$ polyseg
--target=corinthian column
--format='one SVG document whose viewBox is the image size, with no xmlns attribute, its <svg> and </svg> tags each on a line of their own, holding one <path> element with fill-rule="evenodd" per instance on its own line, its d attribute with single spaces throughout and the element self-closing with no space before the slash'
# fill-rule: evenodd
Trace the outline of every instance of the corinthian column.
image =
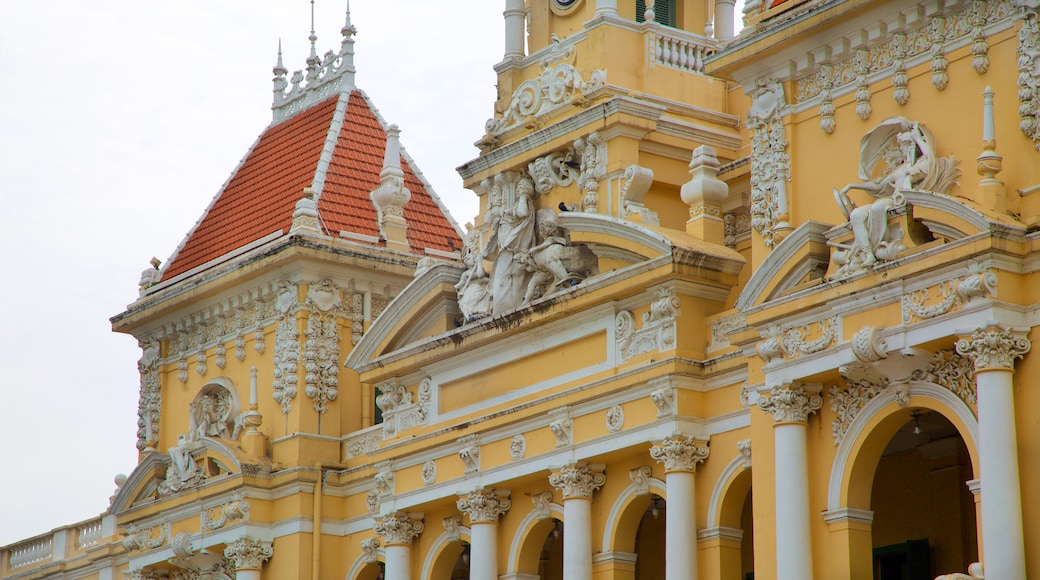
<svg viewBox="0 0 1040 580">
<path fill-rule="evenodd" d="M 695 480 L 696 466 L 707 458 L 710 449 L 705 445 L 697 446 L 693 438 L 676 433 L 650 449 L 651 457 L 664 464 L 666 473 L 667 515 L 666 520 L 666 580 L 695 580 L 697 576 L 697 552 L 695 544 L 697 535 L 695 497 Z"/>
<path fill-rule="evenodd" d="M 261 567 L 273 554 L 273 550 L 271 546 L 254 539 L 246 538 L 239 538 L 226 547 L 223 554 L 232 561 L 236 570 L 236 580 L 259 580 Z"/>
<path fill-rule="evenodd" d="M 1026 578 L 1023 528 L 1013 388 L 1014 361 L 1030 350 L 1031 342 L 1022 334 L 996 326 L 976 330 L 970 337 L 959 340 L 956 344 L 956 352 L 973 360 L 976 372 L 976 378 L 982 502 L 982 562 L 987 578 Z"/>
<path fill-rule="evenodd" d="M 457 508 L 470 518 L 471 548 L 470 580 L 494 580 L 498 579 L 497 546 L 497 533 L 499 517 L 507 511 L 511 504 L 509 499 L 499 495 L 496 490 L 478 490 L 461 497 L 457 502 Z"/>
<path fill-rule="evenodd" d="M 564 544 L 563 549 L 564 563 L 563 580 L 592 580 L 592 548 L 591 503 L 593 493 L 605 484 L 605 476 L 602 472 L 602 467 L 594 467 L 587 464 L 574 463 L 563 467 L 556 473 L 550 474 L 549 483 L 562 492 L 564 499 Z"/>
<path fill-rule="evenodd" d="M 762 410 L 772 414 L 774 419 L 777 575 L 777 580 L 809 580 L 813 579 L 808 482 L 807 449 L 806 436 L 808 416 L 822 407 L 822 397 L 818 394 L 809 392 L 802 386 L 772 387 L 769 398 L 759 398 L 758 405 Z"/>
<path fill-rule="evenodd" d="M 411 545 L 413 541 L 424 529 L 422 521 L 411 514 L 397 512 L 388 515 L 376 523 L 374 531 L 384 539 L 386 561 L 385 574 L 386 580 L 411 580 Z"/>
</svg>

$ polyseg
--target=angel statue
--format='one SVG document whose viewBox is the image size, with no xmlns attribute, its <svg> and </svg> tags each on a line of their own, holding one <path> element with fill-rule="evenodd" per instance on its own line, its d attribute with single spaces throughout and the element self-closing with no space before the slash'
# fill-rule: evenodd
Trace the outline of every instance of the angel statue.
<svg viewBox="0 0 1040 580">
<path fill-rule="evenodd" d="M 861 141 L 859 172 L 860 182 L 854 182 L 834 191 L 835 200 L 849 223 L 854 236 L 852 244 L 833 244 L 838 247 L 833 260 L 841 266 L 832 278 L 842 278 L 858 272 L 881 260 L 891 260 L 906 247 L 901 243 L 903 228 L 888 224 L 888 210 L 905 204 L 904 192 L 917 191 L 945 194 L 955 185 L 960 172 L 953 157 L 938 157 L 935 152 L 933 136 L 923 124 L 900 117 L 894 117 L 884 121 L 865 135 Z M 857 208 L 847 193 L 853 189 L 863 190 L 877 200 L 868 205 Z"/>
</svg>

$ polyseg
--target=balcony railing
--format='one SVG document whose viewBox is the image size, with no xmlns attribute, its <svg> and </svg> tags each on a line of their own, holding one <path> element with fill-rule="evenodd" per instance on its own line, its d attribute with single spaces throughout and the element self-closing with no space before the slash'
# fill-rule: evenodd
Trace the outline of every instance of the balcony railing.
<svg viewBox="0 0 1040 580">
<path fill-rule="evenodd" d="M 53 536 L 35 538 L 8 548 L 10 569 L 18 569 L 53 558 Z"/>
<path fill-rule="evenodd" d="M 651 53 L 649 56 L 651 65 L 661 65 L 689 72 L 703 73 L 704 59 L 718 50 L 720 44 L 714 39 L 671 28 L 654 25 L 650 25 L 648 35 L 648 49 Z"/>
</svg>

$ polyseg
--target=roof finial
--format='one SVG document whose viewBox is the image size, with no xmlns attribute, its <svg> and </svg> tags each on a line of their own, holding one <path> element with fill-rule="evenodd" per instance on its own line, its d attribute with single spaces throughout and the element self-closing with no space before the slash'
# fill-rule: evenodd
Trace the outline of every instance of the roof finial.
<svg viewBox="0 0 1040 580">
<path fill-rule="evenodd" d="M 315 31 L 315 0 L 311 0 L 311 29 L 309 38 L 311 45 L 311 49 L 310 58 L 317 58 L 316 47 L 316 43 L 317 37 Z"/>
<path fill-rule="evenodd" d="M 280 37 L 278 41 L 277 61 L 275 66 L 272 72 L 277 76 L 282 76 L 288 73 L 288 70 L 284 66 L 283 61 L 282 46 L 282 42 Z"/>
<path fill-rule="evenodd" d="M 344 38 L 343 42 L 346 43 L 348 39 L 357 33 L 357 29 L 352 23 L 350 9 L 350 4 L 348 0 L 347 5 L 345 24 L 341 30 L 341 33 Z"/>
</svg>

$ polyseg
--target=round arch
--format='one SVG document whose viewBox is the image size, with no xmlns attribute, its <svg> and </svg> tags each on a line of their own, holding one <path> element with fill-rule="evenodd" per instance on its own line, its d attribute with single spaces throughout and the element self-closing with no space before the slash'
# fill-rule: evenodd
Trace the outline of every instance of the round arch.
<svg viewBox="0 0 1040 580">
<path fill-rule="evenodd" d="M 360 555 L 354 562 L 347 574 L 345 580 L 374 580 L 378 577 L 379 563 L 385 563 L 385 548 L 378 548 L 376 551 L 377 558 L 373 561 L 365 554 Z"/>
<path fill-rule="evenodd" d="M 423 564 L 420 578 L 450 578 L 454 565 L 464 549 L 463 542 L 471 544 L 470 527 L 459 526 L 457 535 L 448 531 L 444 532 L 434 540 L 429 549 Z"/>
<path fill-rule="evenodd" d="M 531 510 L 524 518 L 519 525 L 511 543 L 507 564 L 507 574 L 538 574 L 537 565 L 546 536 L 554 528 L 554 520 L 564 521 L 563 507 L 555 503 L 549 503 L 549 513 L 547 517 L 535 510 Z M 529 564 L 534 563 L 533 570 Z"/>
<path fill-rule="evenodd" d="M 737 455 L 724 469 L 717 480 L 712 492 L 706 514 L 706 522 L 708 528 L 721 526 L 735 528 L 739 528 L 740 514 L 747 494 L 751 487 L 751 470 L 748 461 L 741 455 Z"/>
<path fill-rule="evenodd" d="M 850 508 L 869 510 L 871 489 L 876 468 L 886 445 L 899 428 L 910 420 L 912 408 L 925 408 L 940 414 L 952 423 L 966 445 L 974 474 L 979 474 L 978 451 L 978 423 L 973 413 L 966 403 L 945 387 L 927 382 L 908 382 L 906 391 L 909 395 L 909 403 L 900 407 L 897 401 L 897 388 L 888 388 L 870 400 L 856 416 L 838 447 L 832 467 L 828 489 L 828 511 Z"/>
<path fill-rule="evenodd" d="M 650 493 L 654 493 L 667 501 L 665 483 L 651 476 L 648 480 L 648 492 L 644 492 L 642 487 L 634 483 L 625 488 L 616 499 L 608 515 L 603 538 L 602 551 L 634 552 L 636 534 L 642 517 L 650 503 Z"/>
</svg>

